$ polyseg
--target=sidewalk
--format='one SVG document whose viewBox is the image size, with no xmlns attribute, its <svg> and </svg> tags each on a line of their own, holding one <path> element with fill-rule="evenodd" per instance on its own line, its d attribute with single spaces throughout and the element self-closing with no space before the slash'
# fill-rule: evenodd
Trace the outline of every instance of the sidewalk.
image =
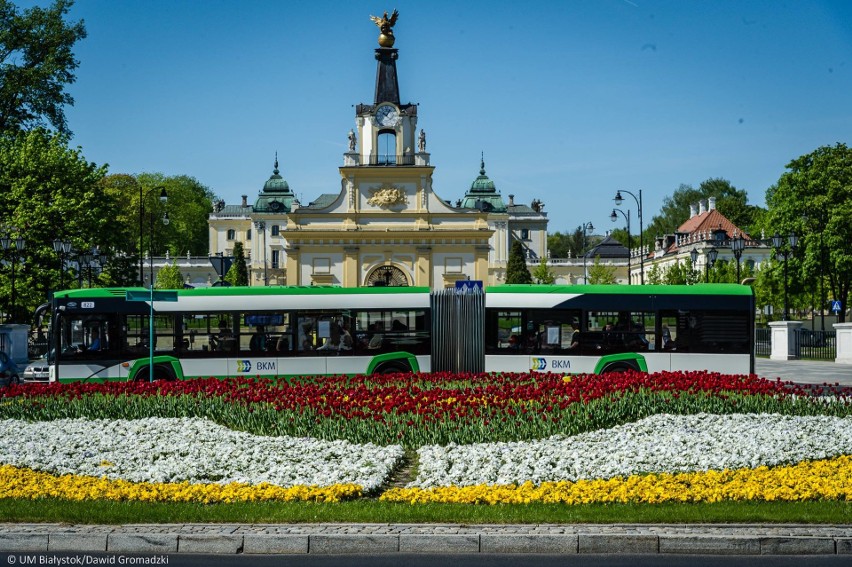
<svg viewBox="0 0 852 567">
<path fill-rule="evenodd" d="M 838 383 L 842 386 L 852 386 L 852 365 L 835 363 L 830 361 L 809 361 L 801 360 L 779 361 L 762 358 L 755 358 L 755 371 L 758 376 L 772 380 L 780 378 L 784 381 L 791 381 L 808 384 Z"/>
<path fill-rule="evenodd" d="M 308 524 L 288 525 L 125 525 L 121 526 L 42 524 L 0 524 L 0 552 L 72 552 L 239 554 L 387 554 L 397 553 L 486 554 L 538 553 L 555 554 L 676 554 L 749 555 L 852 555 L 852 526 L 776 525 L 586 525 L 479 525 Z"/>
</svg>

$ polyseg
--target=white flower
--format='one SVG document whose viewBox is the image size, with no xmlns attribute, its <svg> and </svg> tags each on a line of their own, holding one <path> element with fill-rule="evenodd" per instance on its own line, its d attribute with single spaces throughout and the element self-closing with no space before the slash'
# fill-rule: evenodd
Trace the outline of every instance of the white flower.
<svg viewBox="0 0 852 567">
<path fill-rule="evenodd" d="M 584 433 L 572 437 L 556 436 L 541 441 L 463 445 L 425 446 L 420 449 L 418 476 L 409 486 L 430 487 L 455 485 L 500 484 L 606 478 L 653 472 L 688 472 L 779 465 L 852 453 L 852 419 L 823 416 L 797 417 L 793 416 L 744 414 L 724 415 L 701 414 L 685 416 L 660 414 L 614 428 Z"/>
<path fill-rule="evenodd" d="M 16 431 L 0 438 L 0 463 L 60 474 L 88 475 L 140 482 L 168 482 L 219 483 L 240 482 L 250 484 L 268 483 L 279 486 L 310 485 L 328 486 L 343 483 L 355 483 L 370 491 L 381 485 L 404 453 L 400 446 L 383 447 L 370 444 L 359 445 L 343 441 L 324 441 L 310 438 L 266 437 L 235 431 L 201 418 L 148 418 L 137 420 L 101 420 L 67 419 L 44 422 L 0 421 L 4 431 Z"/>
</svg>

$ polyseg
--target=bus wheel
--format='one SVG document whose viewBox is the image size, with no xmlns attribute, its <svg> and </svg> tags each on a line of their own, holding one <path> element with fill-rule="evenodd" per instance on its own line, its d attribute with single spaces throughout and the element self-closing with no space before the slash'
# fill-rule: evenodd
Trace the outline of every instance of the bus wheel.
<svg viewBox="0 0 852 567">
<path fill-rule="evenodd" d="M 612 373 L 622 373 L 632 371 L 638 371 L 639 369 L 633 364 L 629 362 L 615 362 L 617 363 L 612 363 L 607 366 L 602 370 L 601 374 Z"/>
<path fill-rule="evenodd" d="M 174 381 L 175 377 L 171 370 L 168 367 L 159 365 L 154 365 L 153 381 Z M 149 367 L 147 366 L 139 370 L 135 376 L 135 381 L 145 382 L 150 380 L 150 376 Z"/>
<path fill-rule="evenodd" d="M 396 362 L 391 362 L 385 363 L 376 368 L 374 374 L 390 374 L 399 373 L 410 372 L 410 367 L 406 363 Z"/>
</svg>

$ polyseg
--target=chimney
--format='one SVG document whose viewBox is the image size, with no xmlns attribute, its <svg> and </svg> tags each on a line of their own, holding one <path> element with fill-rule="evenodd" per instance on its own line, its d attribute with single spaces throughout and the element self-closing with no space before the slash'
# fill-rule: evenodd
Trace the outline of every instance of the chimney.
<svg viewBox="0 0 852 567">
<path fill-rule="evenodd" d="M 508 206 L 514 206 L 514 195 L 510 193 L 509 198 Z"/>
<path fill-rule="evenodd" d="M 690 218 L 694 217 L 698 214 L 697 209 L 697 204 L 692 203 L 694 204 L 690 204 Z"/>
<path fill-rule="evenodd" d="M 704 200 L 700 200 L 698 204 L 699 206 L 699 215 L 705 213 L 707 209 L 706 208 L 706 203 Z"/>
<path fill-rule="evenodd" d="M 712 210 L 716 209 L 716 198 L 714 197 L 709 197 L 708 200 L 708 210 Z"/>
<path fill-rule="evenodd" d="M 244 208 L 248 206 L 247 199 L 247 195 L 242 195 L 242 205 L 240 205 Z"/>
</svg>

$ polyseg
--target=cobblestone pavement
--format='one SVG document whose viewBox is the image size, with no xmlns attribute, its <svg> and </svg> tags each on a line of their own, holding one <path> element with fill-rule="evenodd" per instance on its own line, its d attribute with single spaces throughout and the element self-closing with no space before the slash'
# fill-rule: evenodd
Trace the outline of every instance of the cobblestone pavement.
<svg viewBox="0 0 852 567">
<path fill-rule="evenodd" d="M 784 381 L 792 381 L 805 384 L 821 384 L 825 383 L 832 384 L 837 383 L 843 386 L 852 386 L 852 365 L 835 363 L 830 361 L 813 361 L 799 360 L 781 361 L 759 358 L 755 359 L 755 373 L 761 377 L 773 380 L 779 378 Z"/>
<path fill-rule="evenodd" d="M 238 525 L 199 524 L 136 525 L 0 524 L 0 552 L 53 552 L 188 553 L 252 554 L 450 553 L 514 553 L 583 554 L 604 553 L 776 555 L 852 554 L 852 525 L 817 525 L 689 524 L 667 525 L 651 524 L 563 525 L 347 524 Z"/>
</svg>

